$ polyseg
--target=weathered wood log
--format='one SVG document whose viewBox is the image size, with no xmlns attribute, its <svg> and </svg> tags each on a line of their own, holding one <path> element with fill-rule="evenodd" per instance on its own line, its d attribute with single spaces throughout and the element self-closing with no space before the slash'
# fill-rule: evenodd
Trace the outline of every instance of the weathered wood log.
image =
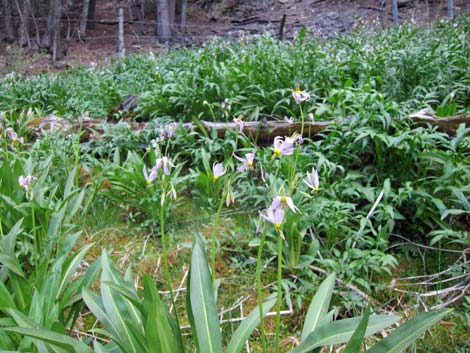
<svg viewBox="0 0 470 353">
<path fill-rule="evenodd" d="M 468 127 L 470 127 L 470 115 L 458 115 L 446 117 L 440 117 L 436 116 L 434 112 L 430 108 L 425 108 L 411 115 L 410 117 L 415 124 L 420 126 L 427 125 L 434 126 L 438 128 L 438 130 L 446 133 L 450 135 L 454 134 L 459 126 L 463 123 Z"/>
<path fill-rule="evenodd" d="M 100 119 L 92 119 L 85 117 L 72 121 L 52 115 L 41 118 L 33 119 L 29 125 L 35 135 L 39 137 L 44 131 L 49 132 L 60 132 L 66 135 L 74 133 L 81 132 L 81 136 L 80 140 L 83 142 L 93 139 L 106 132 L 107 128 L 119 124 L 134 131 L 140 131 L 151 126 L 150 123 L 126 121 L 117 122 L 112 120 L 108 121 Z M 300 134 L 302 131 L 302 122 L 270 121 L 261 121 L 259 122 L 243 122 L 243 133 L 250 138 L 255 141 L 262 144 L 272 142 L 275 136 L 290 136 L 295 133 Z M 430 110 L 424 109 L 411 115 L 410 119 L 418 126 L 428 125 L 437 127 L 437 129 L 450 135 L 453 135 L 459 126 L 463 123 L 470 127 L 470 115 L 461 115 L 445 117 L 438 117 Z M 200 126 L 193 123 L 183 123 L 182 125 L 187 131 L 198 130 L 202 127 L 208 132 L 215 130 L 219 137 L 223 137 L 228 130 L 237 131 L 240 129 L 240 125 L 234 122 L 215 122 L 201 121 Z M 303 137 L 312 137 L 323 132 L 329 127 L 335 124 L 340 124 L 346 120 L 336 121 L 305 122 L 303 130 Z"/>
</svg>

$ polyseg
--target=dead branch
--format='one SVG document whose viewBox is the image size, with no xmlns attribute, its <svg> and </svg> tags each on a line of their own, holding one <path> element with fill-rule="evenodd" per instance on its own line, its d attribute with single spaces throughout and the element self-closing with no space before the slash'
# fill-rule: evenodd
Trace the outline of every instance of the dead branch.
<svg viewBox="0 0 470 353">
<path fill-rule="evenodd" d="M 82 117 L 72 121 L 52 115 L 41 118 L 33 119 L 29 126 L 38 138 L 43 131 L 55 132 L 60 131 L 66 135 L 82 131 L 81 141 L 84 142 L 97 137 L 106 132 L 107 127 L 121 125 L 138 132 L 152 126 L 151 123 L 128 121 L 118 121 L 114 119 L 115 113 L 124 112 L 124 117 L 131 117 L 138 100 L 133 96 L 128 96 L 120 106 L 119 111 L 112 110 L 107 121 L 102 119 L 91 119 L 87 117 Z M 305 122 L 303 128 L 301 122 L 271 121 L 243 122 L 243 133 L 248 137 L 261 144 L 271 142 L 275 136 L 290 136 L 295 133 L 301 134 L 303 129 L 303 137 L 312 137 L 325 131 L 328 127 L 345 122 L 347 118 L 337 121 L 314 122 L 310 121 Z M 465 124 L 470 127 L 470 115 L 460 115 L 445 117 L 438 117 L 430 110 L 426 108 L 409 116 L 416 126 L 434 126 L 440 131 L 453 135 L 461 124 Z M 240 127 L 234 122 L 215 122 L 201 121 L 200 126 L 190 123 L 183 123 L 182 126 L 188 131 L 194 130 L 198 131 L 202 126 L 207 133 L 215 129 L 218 137 L 223 137 L 228 130 L 237 131 Z"/>
</svg>

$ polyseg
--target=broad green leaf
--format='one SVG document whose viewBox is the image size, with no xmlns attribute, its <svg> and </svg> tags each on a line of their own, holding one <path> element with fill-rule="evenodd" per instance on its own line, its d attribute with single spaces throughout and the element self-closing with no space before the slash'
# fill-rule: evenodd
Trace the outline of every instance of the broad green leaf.
<svg viewBox="0 0 470 353">
<path fill-rule="evenodd" d="M 260 314 L 259 307 L 256 307 L 243 321 L 233 335 L 226 350 L 226 353 L 239 353 L 243 348 L 246 342 L 254 330 L 260 323 Z M 266 313 L 273 307 L 276 302 L 276 298 L 274 298 L 264 303 L 263 304 L 263 312 Z"/>
<path fill-rule="evenodd" d="M 94 244 L 93 243 L 86 246 L 72 256 L 70 261 L 67 262 L 67 267 L 63 270 L 61 282 L 57 291 L 56 298 L 60 298 L 67 285 L 70 285 L 70 281 L 73 275 L 76 271 L 83 258 L 87 252 Z"/>
<path fill-rule="evenodd" d="M 321 318 L 327 314 L 331 299 L 335 282 L 336 274 L 332 273 L 323 281 L 315 295 L 312 300 L 307 313 L 305 320 L 304 325 L 301 336 L 301 342 L 306 339 L 307 336 L 317 328 Z"/>
<path fill-rule="evenodd" d="M 9 291 L 3 282 L 3 281 L 0 280 L 0 310 L 2 310 L 6 308 L 16 308 L 16 306 L 11 295 Z"/>
<path fill-rule="evenodd" d="M 398 353 L 402 352 L 425 332 L 429 328 L 439 322 L 442 318 L 450 313 L 453 309 L 442 309 L 439 310 L 422 313 L 410 320 L 406 322 L 392 332 L 392 334 L 379 342 L 367 351 L 367 353 Z"/>
<path fill-rule="evenodd" d="M 191 267 L 190 271 L 191 275 L 189 285 L 189 291 L 192 314 L 194 318 L 195 334 L 197 335 L 198 351 L 202 353 L 222 353 L 222 341 L 220 333 L 220 325 L 217 314 L 211 278 L 208 267 L 204 248 L 200 238 L 197 234 L 193 243 L 193 248 L 191 260 Z"/>
<path fill-rule="evenodd" d="M 86 305 L 91 311 L 96 318 L 100 321 L 113 336 L 119 337 L 119 331 L 112 319 L 108 315 L 105 310 L 102 303 L 100 296 L 87 288 L 83 288 L 82 292 L 82 296 L 84 301 Z"/>
<path fill-rule="evenodd" d="M 142 329 L 140 317 L 132 303 L 110 287 L 106 285 L 106 282 L 112 282 L 125 286 L 126 284 L 119 272 L 113 269 L 108 256 L 105 251 L 102 256 L 103 268 L 101 278 L 101 299 L 105 310 L 109 318 L 113 323 L 113 327 L 117 329 L 117 337 L 121 343 L 125 346 L 129 353 L 139 353 L 138 347 L 138 342 L 136 342 L 125 320 L 135 323 L 139 323 Z"/>
<path fill-rule="evenodd" d="M 16 328 L 6 328 L 5 330 L 17 333 L 22 335 L 31 337 L 43 342 L 46 342 L 53 345 L 67 349 L 68 352 L 81 353 L 93 353 L 93 350 L 85 344 L 78 340 L 66 335 L 43 329 L 35 328 L 37 329 L 24 328 L 18 327 Z"/>
<path fill-rule="evenodd" d="M 370 304 L 365 311 L 364 315 L 362 319 L 351 337 L 342 353 L 360 353 L 361 345 L 365 335 L 370 314 Z"/>
<path fill-rule="evenodd" d="M 345 343 L 350 339 L 360 322 L 362 317 L 353 318 L 336 321 L 329 324 L 318 327 L 314 332 L 310 333 L 304 341 L 297 347 L 288 353 L 307 353 L 315 348 L 329 345 Z M 366 332 L 366 336 L 371 335 L 391 325 L 397 321 L 399 317 L 392 315 L 376 315 L 370 317 Z"/>
</svg>

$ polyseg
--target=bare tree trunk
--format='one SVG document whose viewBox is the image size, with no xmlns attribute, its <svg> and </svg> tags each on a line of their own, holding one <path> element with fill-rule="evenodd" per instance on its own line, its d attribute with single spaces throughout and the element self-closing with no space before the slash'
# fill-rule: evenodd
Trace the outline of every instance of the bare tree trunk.
<svg viewBox="0 0 470 353">
<path fill-rule="evenodd" d="M 183 32 L 185 31 L 186 23 L 187 2 L 187 0 L 181 0 L 180 3 L 180 14 L 179 29 L 182 33 Z"/>
<path fill-rule="evenodd" d="M 396 26 L 399 22 L 398 11 L 398 0 L 392 0 L 392 10 L 393 21 Z"/>
<path fill-rule="evenodd" d="M 125 53 L 124 42 L 124 9 L 121 5 L 118 9 L 118 54 L 120 57 L 124 57 Z"/>
<path fill-rule="evenodd" d="M 449 18 L 453 18 L 453 0 L 448 0 L 447 3 L 447 8 L 448 16 Z"/>
<path fill-rule="evenodd" d="M 31 48 L 31 44 L 30 40 L 29 31 L 28 19 L 26 17 L 24 12 L 24 8 L 22 9 L 18 1 L 19 0 L 15 0 L 15 6 L 16 4 L 18 14 L 20 18 L 20 22 L 19 31 L 20 40 L 19 42 L 21 46 L 25 45 L 29 48 Z"/>
<path fill-rule="evenodd" d="M 157 15 L 156 34 L 157 38 L 162 41 L 167 42 L 170 40 L 171 36 L 170 20 L 169 11 L 169 5 L 168 0 L 156 0 L 157 11 Z"/>
<path fill-rule="evenodd" d="M 90 29 L 94 29 L 96 26 L 95 9 L 96 11 L 96 0 L 89 0 L 88 22 L 88 28 Z"/>
<path fill-rule="evenodd" d="M 132 7 L 133 5 L 133 0 L 128 0 L 127 3 L 128 14 L 129 20 L 131 23 L 134 19 Z"/>
<path fill-rule="evenodd" d="M 174 22 L 175 18 L 176 6 L 176 0 L 167 0 L 168 2 L 169 20 L 170 26 L 170 30 L 173 29 Z"/>
<path fill-rule="evenodd" d="M 2 8 L 4 18 L 5 30 L 5 40 L 8 42 L 13 42 L 15 37 L 14 35 L 12 19 L 11 14 L 11 6 L 9 0 L 2 0 Z"/>
<path fill-rule="evenodd" d="M 81 36 L 86 37 L 86 32 L 88 21 L 89 10 L 90 0 L 83 0 L 83 5 L 80 19 L 79 28 L 79 34 L 80 38 Z"/>
<path fill-rule="evenodd" d="M 55 62 L 62 58 L 59 48 L 60 48 L 60 40 L 61 12 L 62 8 L 61 4 L 61 0 L 51 0 L 51 6 L 50 11 L 52 11 L 52 26 L 51 30 L 52 34 L 52 45 L 51 49 L 52 55 L 52 61 Z"/>
</svg>

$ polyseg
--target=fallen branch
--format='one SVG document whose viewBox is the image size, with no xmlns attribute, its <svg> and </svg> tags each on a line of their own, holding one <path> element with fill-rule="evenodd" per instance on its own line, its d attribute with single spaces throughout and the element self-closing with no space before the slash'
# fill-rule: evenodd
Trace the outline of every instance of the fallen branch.
<svg viewBox="0 0 470 353">
<path fill-rule="evenodd" d="M 52 115 L 45 116 L 47 117 L 34 119 L 29 125 L 38 138 L 43 131 L 54 132 L 60 131 L 66 135 L 82 131 L 81 141 L 84 142 L 97 137 L 97 135 L 104 134 L 110 126 L 124 126 L 134 131 L 140 131 L 152 126 L 152 122 L 148 123 L 129 121 L 117 121 L 112 119 L 107 121 L 100 119 L 91 119 L 87 117 L 79 118 L 72 121 Z M 302 131 L 302 122 L 270 121 L 258 121 L 256 122 L 243 122 L 243 133 L 258 143 L 264 143 L 271 142 L 275 136 L 290 136 L 295 133 L 300 134 Z M 424 109 L 410 116 L 411 120 L 418 126 L 428 125 L 437 127 L 437 129 L 450 135 L 453 135 L 461 124 L 465 124 L 470 127 L 470 115 L 461 115 L 445 117 L 437 117 L 430 109 Z M 201 127 L 207 132 L 215 130 L 218 137 L 223 137 L 228 130 L 237 131 L 240 126 L 233 122 L 215 122 L 201 121 L 200 126 L 193 123 L 183 123 L 182 126 L 188 131 L 194 130 L 198 131 Z M 334 125 L 344 123 L 346 119 L 337 121 L 332 121 L 316 122 L 308 121 L 304 123 L 303 132 L 303 137 L 311 137 L 323 132 L 329 127 Z M 130 106 L 136 102 L 132 100 L 129 100 Z M 132 114 L 132 108 L 129 113 Z"/>
</svg>

